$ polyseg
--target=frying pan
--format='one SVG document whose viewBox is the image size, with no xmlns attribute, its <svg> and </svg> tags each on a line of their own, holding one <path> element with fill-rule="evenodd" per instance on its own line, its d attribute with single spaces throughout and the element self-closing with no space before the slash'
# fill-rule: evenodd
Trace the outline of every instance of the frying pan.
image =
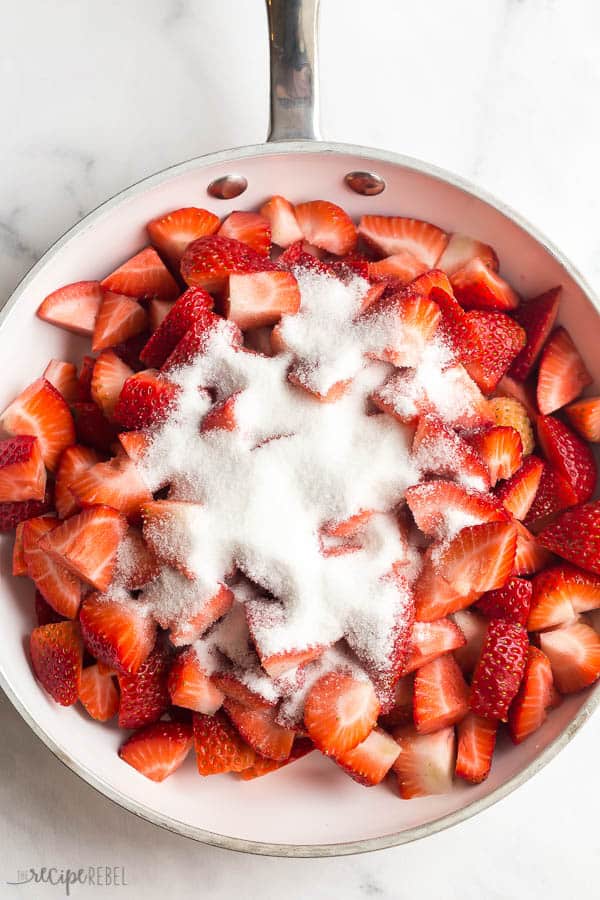
<svg viewBox="0 0 600 900">
<path fill-rule="evenodd" d="M 319 140 L 317 76 L 317 0 L 267 0 L 271 58 L 271 117 L 268 143 L 203 156 L 167 169 L 127 189 L 95 210 L 60 239 L 29 272 L 0 313 L 0 357 L 4 361 L 0 397 L 2 408 L 42 369 L 49 357 L 72 359 L 85 352 L 81 339 L 45 325 L 34 316 L 41 298 L 62 284 L 83 279 L 100 278 L 146 244 L 145 222 L 172 209 L 187 205 L 207 206 L 223 217 L 235 208 L 257 208 L 271 194 L 280 193 L 294 202 L 323 197 L 344 206 L 355 219 L 364 213 L 397 214 L 433 221 L 447 231 L 468 232 L 495 247 L 505 275 L 522 295 L 528 296 L 560 282 L 563 286 L 562 316 L 599 387 L 600 356 L 594 351 L 598 333 L 598 306 L 584 280 L 558 250 L 514 212 L 461 179 L 414 159 L 365 147 L 326 142 Z M 477 813 L 518 787 L 555 755 L 588 718 L 600 699 L 600 687 L 566 698 L 534 737 L 515 748 L 500 743 L 489 780 L 476 787 L 458 785 L 450 795 L 401 802 L 391 787 L 368 792 L 337 771 L 335 766 L 315 753 L 276 775 L 245 784 L 227 776 L 199 780 L 192 760 L 162 785 L 149 782 L 118 759 L 119 729 L 98 725 L 73 708 L 65 710 L 52 702 L 33 678 L 24 648 L 33 623 L 28 587 L 10 576 L 11 540 L 3 538 L 0 545 L 4 632 L 0 657 L 0 684 L 20 714 L 55 755 L 91 785 L 123 807 L 156 824 L 203 842 L 231 849 L 282 856 L 332 856 L 389 847 L 432 834 Z"/>
</svg>

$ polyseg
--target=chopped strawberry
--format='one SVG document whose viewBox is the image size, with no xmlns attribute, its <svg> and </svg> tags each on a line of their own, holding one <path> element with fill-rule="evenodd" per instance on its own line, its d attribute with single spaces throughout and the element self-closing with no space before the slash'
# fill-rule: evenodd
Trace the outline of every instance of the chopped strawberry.
<svg viewBox="0 0 600 900">
<path fill-rule="evenodd" d="M 276 268 L 280 270 L 291 272 L 293 274 L 295 269 L 306 269 L 313 272 L 326 275 L 334 275 L 335 271 L 330 264 L 318 258 L 307 250 L 307 244 L 303 240 L 299 240 L 290 245 L 281 255 L 276 262 Z"/>
<path fill-rule="evenodd" d="M 17 502 L 31 500 L 43 500 L 46 489 L 46 473 L 39 440 L 31 435 L 18 435 L 8 439 L 0 441 L 0 502 Z"/>
<path fill-rule="evenodd" d="M 154 333 L 160 326 L 173 307 L 176 301 L 166 301 L 153 298 L 148 302 L 147 309 L 149 326 L 151 333 Z"/>
<path fill-rule="evenodd" d="M 459 627 L 449 619 L 443 618 L 432 622 L 415 622 L 411 633 L 410 646 L 410 653 L 402 672 L 407 674 L 428 664 L 440 656 L 465 645 L 465 638 Z"/>
<path fill-rule="evenodd" d="M 511 427 L 520 433 L 523 456 L 528 456 L 533 452 L 535 445 L 533 430 L 526 408 L 520 401 L 512 397 L 494 397 L 489 402 L 489 410 L 497 426 Z"/>
<path fill-rule="evenodd" d="M 321 677 L 312 687 L 305 704 L 304 719 L 309 735 L 317 747 L 327 755 L 337 756 L 355 747 L 364 740 L 375 725 L 379 711 L 379 704 L 372 684 L 368 681 L 359 681 L 351 676 L 337 672 L 332 672 Z"/>
<path fill-rule="evenodd" d="M 154 370 L 145 370 L 129 377 L 124 384 L 114 410 L 114 419 L 124 427 L 137 430 L 149 427 L 155 427 L 163 423 L 174 406 L 179 389 L 177 385 L 169 381 Z"/>
<path fill-rule="evenodd" d="M 195 573 L 189 567 L 185 549 L 182 545 L 186 531 L 193 526 L 193 515 L 197 515 L 201 510 L 201 505 L 189 501 L 165 500 L 156 500 L 148 499 L 141 508 L 141 513 L 143 524 L 143 538 L 159 560 L 170 567 L 178 569 L 192 581 L 195 577 Z"/>
<path fill-rule="evenodd" d="M 415 587 L 415 621 L 432 622 L 471 605 L 481 592 L 473 591 L 464 592 L 461 588 L 457 589 L 438 573 L 436 564 L 432 559 L 433 546 L 425 554 L 423 567 Z"/>
<path fill-rule="evenodd" d="M 297 220 L 293 205 L 282 196 L 274 195 L 260 208 L 260 214 L 269 221 L 271 228 L 271 235 L 273 243 L 282 248 L 286 248 L 298 241 L 302 241 L 303 235 Z"/>
<path fill-rule="evenodd" d="M 39 590 L 36 590 L 34 604 L 36 621 L 38 626 L 40 626 L 65 621 L 65 617 L 56 611 L 45 599 Z"/>
<path fill-rule="evenodd" d="M 78 334 L 89 336 L 93 333 L 96 317 L 103 298 L 103 291 L 98 281 L 82 281 L 61 287 L 46 297 L 37 311 L 38 318 Z"/>
<path fill-rule="evenodd" d="M 451 276 L 457 271 L 463 268 L 475 258 L 479 259 L 487 267 L 496 272 L 499 266 L 496 254 L 492 247 L 464 234 L 456 233 L 450 235 L 448 243 L 443 253 L 437 262 L 437 267 L 443 270 L 447 275 Z"/>
<path fill-rule="evenodd" d="M 357 234 L 355 226 L 346 212 L 338 206 L 328 201 L 317 200 L 300 204 L 295 208 L 296 218 L 304 239 L 316 247 L 338 256 L 344 256 L 355 249 L 357 241 Z"/>
<path fill-rule="evenodd" d="M 90 593 L 83 602 L 80 613 L 80 619 L 85 645 L 98 661 L 121 673 L 136 673 L 154 646 L 156 634 L 156 625 L 150 616 L 142 607 L 138 608 L 133 604 Z"/>
<path fill-rule="evenodd" d="M 470 702 L 471 708 L 476 714 L 489 718 L 507 721 L 509 707 L 519 688 L 525 668 L 528 650 L 527 632 L 523 626 L 501 619 L 492 619 L 489 623 L 481 654 L 473 675 Z"/>
<path fill-rule="evenodd" d="M 213 306 L 213 299 L 203 288 L 189 288 L 170 307 L 164 319 L 156 328 L 139 356 L 143 363 L 150 368 L 160 368 L 186 333 L 202 315 L 205 310 L 211 310 Z"/>
<path fill-rule="evenodd" d="M 226 237 L 235 239 L 249 246 L 254 250 L 266 256 L 270 253 L 271 245 L 271 227 L 269 219 L 258 213 L 243 211 L 234 211 L 224 220 L 219 229 L 218 234 Z"/>
<path fill-rule="evenodd" d="M 174 210 L 149 222 L 146 227 L 151 242 L 160 253 L 164 255 L 178 272 L 180 259 L 188 245 L 193 241 L 201 237 L 214 234 L 219 228 L 220 220 L 216 215 L 206 210 L 193 207 Z"/>
<path fill-rule="evenodd" d="M 577 613 L 600 606 L 600 578 L 568 565 L 558 565 L 545 570 L 535 576 L 532 583 L 533 593 L 530 613 L 527 624 L 529 631 L 539 631 L 572 621 L 577 617 Z"/>
<path fill-rule="evenodd" d="M 40 540 L 58 526 L 54 517 L 42 517 L 28 520 L 23 527 L 23 553 L 28 575 L 44 598 L 59 614 L 69 618 L 75 618 L 81 599 L 81 585 L 78 579 L 67 569 L 48 555 L 40 546 Z"/>
<path fill-rule="evenodd" d="M 30 638 L 30 649 L 32 665 L 36 676 L 44 688 L 59 705 L 68 706 L 73 705 L 78 699 L 82 668 L 83 648 L 79 624 L 70 620 L 36 627 L 32 632 Z"/>
<path fill-rule="evenodd" d="M 585 387 L 592 383 L 592 379 L 568 332 L 561 326 L 553 331 L 544 348 L 540 362 L 537 385 L 537 403 L 541 414 L 545 416 L 557 410 L 577 398 Z"/>
<path fill-rule="evenodd" d="M 500 381 L 494 393 L 494 398 L 508 398 L 519 401 L 528 417 L 534 421 L 538 413 L 534 386 L 530 383 L 524 383 L 515 379 L 509 375 L 505 375 Z"/>
<path fill-rule="evenodd" d="M 374 728 L 365 740 L 352 749 L 336 757 L 336 761 L 355 781 L 366 786 L 373 786 L 379 784 L 383 780 L 390 770 L 401 752 L 398 743 L 388 734 L 380 728 Z"/>
<path fill-rule="evenodd" d="M 193 738 L 191 725 L 180 722 L 159 722 L 145 726 L 133 734 L 119 747 L 119 757 L 149 779 L 156 782 L 162 782 L 183 764 L 192 746 Z"/>
<path fill-rule="evenodd" d="M 328 535 L 334 537 L 349 537 L 354 535 L 373 515 L 375 511 L 370 509 L 361 509 L 356 513 L 343 520 L 333 520 L 325 523 L 322 530 Z"/>
<path fill-rule="evenodd" d="M 535 522 L 537 527 L 540 523 L 545 523 L 552 515 L 577 504 L 576 494 L 569 482 L 550 465 L 545 464 L 534 500 L 525 518 L 527 524 Z"/>
<path fill-rule="evenodd" d="M 103 505 L 118 511 L 132 520 L 137 519 L 142 505 L 150 501 L 152 496 L 139 474 L 135 463 L 126 455 L 116 457 L 106 462 L 99 462 L 74 477 L 69 488 L 77 501 L 84 507 Z"/>
<path fill-rule="evenodd" d="M 85 355 L 82 360 L 78 376 L 79 390 L 79 395 L 78 400 L 84 402 L 91 400 L 91 383 L 95 361 L 95 357 L 89 355 Z"/>
<path fill-rule="evenodd" d="M 107 291 L 125 295 L 139 299 L 157 297 L 165 300 L 175 299 L 179 292 L 178 287 L 173 277 L 153 248 L 147 247 L 125 262 L 102 281 L 102 287 Z"/>
<path fill-rule="evenodd" d="M 480 345 L 479 338 L 467 313 L 456 300 L 450 283 L 446 275 L 439 270 L 434 271 L 443 277 L 436 278 L 437 283 L 428 290 L 427 294 L 438 306 L 442 314 L 439 329 L 439 333 L 452 350 L 457 360 L 467 366 L 472 356 L 481 355 L 482 351 Z M 413 288 L 424 279 L 429 280 L 432 273 L 427 273 L 412 283 Z"/>
<path fill-rule="evenodd" d="M 541 649 L 549 659 L 555 683 L 561 694 L 568 694 L 583 689 L 596 681 L 600 675 L 600 637 L 593 628 L 580 621 L 578 621 L 543 633 L 539 636 Z"/>
<path fill-rule="evenodd" d="M 120 728 L 136 728 L 156 722 L 169 706 L 170 698 L 167 684 L 169 671 L 172 660 L 171 652 L 158 643 L 139 667 L 135 673 L 118 673 L 120 693 L 120 701 L 118 723 Z"/>
<path fill-rule="evenodd" d="M 195 748 L 198 770 L 201 776 L 205 776 L 229 772 L 240 772 L 254 765 L 257 759 L 255 751 L 247 745 L 231 722 L 221 710 L 214 715 L 193 714 L 193 727 Z"/>
<path fill-rule="evenodd" d="M 200 610 L 192 614 L 188 621 L 182 623 L 178 620 L 173 622 L 168 622 L 165 627 L 169 627 L 169 638 L 172 644 L 177 647 L 186 645 L 194 642 L 213 624 L 230 610 L 234 600 L 233 593 L 225 584 L 221 584 L 212 597 L 204 601 Z"/>
<path fill-rule="evenodd" d="M 127 432 L 121 432 L 118 436 L 119 441 L 125 452 L 130 459 L 135 462 L 140 462 L 150 445 L 151 440 L 147 433 L 143 431 L 131 431 Z"/>
<path fill-rule="evenodd" d="M 277 701 L 267 700 L 262 694 L 252 689 L 243 679 L 245 672 L 234 667 L 216 672 L 211 677 L 211 682 L 218 691 L 220 696 L 229 698 L 250 709 L 258 710 L 271 709 Z"/>
<path fill-rule="evenodd" d="M 491 495 L 468 489 L 457 483 L 443 480 L 420 483 L 408 489 L 405 494 L 405 499 L 419 529 L 428 535 L 443 539 L 447 536 L 453 521 L 460 520 L 464 517 L 472 522 L 481 524 L 493 521 L 506 521 L 508 517 L 496 499 Z"/>
<path fill-rule="evenodd" d="M 530 511 L 538 490 L 545 466 L 544 462 L 535 455 L 529 455 L 518 470 L 501 485 L 496 488 L 495 495 L 503 504 L 506 509 L 517 519 L 524 520 Z"/>
<path fill-rule="evenodd" d="M 368 267 L 368 277 L 375 282 L 406 284 L 427 271 L 428 267 L 406 249 L 377 261 L 369 262 Z"/>
<path fill-rule="evenodd" d="M 133 370 L 121 360 L 113 350 L 105 350 L 100 354 L 95 363 L 90 387 L 91 397 L 108 419 L 112 418 L 116 404 L 125 381 L 134 374 Z"/>
<path fill-rule="evenodd" d="M 244 781 L 252 780 L 278 770 L 302 758 L 315 749 L 313 743 L 307 738 L 297 737 L 294 741 L 290 755 L 287 760 L 279 761 L 273 760 L 256 755 L 255 763 L 239 773 L 240 779 Z"/>
<path fill-rule="evenodd" d="M 515 525 L 517 532 L 517 544 L 515 554 L 513 575 L 530 575 L 539 571 L 549 564 L 551 559 L 551 555 L 537 540 L 522 523 L 515 521 Z"/>
<path fill-rule="evenodd" d="M 561 286 L 551 289 L 540 295 L 520 305 L 513 316 L 526 332 L 527 340 L 525 345 L 513 362 L 509 374 L 520 381 L 524 381 L 531 372 L 554 325 L 558 311 Z"/>
<path fill-rule="evenodd" d="M 488 469 L 478 453 L 470 445 L 435 416 L 428 414 L 420 417 L 418 426 L 413 439 L 413 453 L 424 471 L 446 478 L 457 477 L 470 488 L 486 491 L 490 485 Z"/>
<path fill-rule="evenodd" d="M 79 399 L 80 395 L 80 389 L 76 366 L 72 363 L 65 362 L 60 360 L 52 359 L 44 371 L 42 377 L 53 385 L 59 392 L 67 402 L 75 401 Z"/>
<path fill-rule="evenodd" d="M 123 342 L 145 330 L 147 323 L 146 313 L 137 300 L 106 290 L 103 301 L 97 316 L 92 341 L 92 349 L 94 353 Z"/>
<path fill-rule="evenodd" d="M 579 505 L 564 512 L 552 523 L 545 527 L 538 537 L 540 544 L 547 549 L 577 566 L 594 573 L 600 575 L 600 501 Z"/>
<path fill-rule="evenodd" d="M 79 505 L 71 491 L 70 487 L 75 478 L 99 462 L 99 456 L 93 449 L 79 445 L 73 445 L 65 449 L 61 456 L 56 475 L 55 490 L 55 505 L 59 518 L 63 519 L 67 518 L 79 509 Z"/>
<path fill-rule="evenodd" d="M 490 480 L 492 487 L 500 480 L 509 478 L 520 468 L 522 461 L 522 442 L 519 432 L 509 426 L 493 426 L 487 430 L 479 432 L 472 437 L 471 442 L 486 465 L 490 474 Z"/>
<path fill-rule="evenodd" d="M 524 674 L 520 688 L 509 709 L 509 727 L 511 738 L 515 744 L 520 743 L 537 730 L 544 722 L 552 702 L 553 684 L 553 676 L 550 662 L 546 655 L 536 647 L 530 645 Z"/>
<path fill-rule="evenodd" d="M 194 648 L 189 648 L 176 658 L 169 673 L 168 686 L 171 702 L 176 705 L 212 716 L 222 705 L 225 696 L 215 685 L 209 676 L 203 669 Z"/>
<path fill-rule="evenodd" d="M 430 223 L 409 218 L 366 215 L 361 218 L 358 228 L 359 235 L 368 246 L 384 257 L 407 251 L 430 269 L 434 267 L 443 253 L 448 242 L 448 235 Z"/>
<path fill-rule="evenodd" d="M 580 435 L 588 441 L 596 443 L 600 442 L 600 397 L 593 397 L 580 400 L 567 406 L 564 411 L 571 424 Z"/>
<path fill-rule="evenodd" d="M 578 502 L 586 502 L 592 495 L 596 486 L 597 474 L 597 467 L 591 448 L 569 428 L 557 419 L 551 416 L 540 416 L 537 421 L 538 439 L 545 456 L 556 470 L 569 484 L 575 493 Z"/>
<path fill-rule="evenodd" d="M 117 713 L 119 706 L 119 693 L 111 675 L 101 673 L 98 664 L 94 664 L 83 669 L 79 689 L 79 699 L 90 716 L 96 720 L 103 722 L 110 720 Z"/>
<path fill-rule="evenodd" d="M 457 299 L 462 306 L 467 309 L 486 309 L 509 310 L 517 308 L 519 304 L 519 297 L 501 277 L 485 265 L 481 259 L 474 258 L 459 270 L 455 271 L 451 278 L 451 282 Z"/>
<path fill-rule="evenodd" d="M 160 574 L 161 566 L 157 558 L 151 549 L 145 542 L 139 529 L 130 526 L 120 544 L 118 549 L 117 564 L 115 572 L 115 579 L 127 590 L 135 591 L 141 589 L 156 578 Z"/>
<path fill-rule="evenodd" d="M 397 775 L 399 792 L 402 799 L 410 799 L 438 794 L 446 794 L 452 790 L 456 751 L 456 740 L 453 726 L 428 734 L 418 733 L 413 726 L 404 726 L 394 730 L 393 737 L 400 747 L 400 753 L 392 768 Z"/>
<path fill-rule="evenodd" d="M 4 411 L 0 418 L 0 425 L 11 435 L 32 435 L 38 438 L 40 450 L 46 467 L 51 471 L 55 470 L 60 456 L 64 448 L 75 442 L 75 432 L 73 420 L 69 408 L 61 394 L 45 378 L 39 378 L 25 389 Z"/>
<path fill-rule="evenodd" d="M 226 698 L 222 705 L 244 740 L 258 753 L 271 759 L 278 760 L 283 760 L 289 757 L 296 732 L 276 724 L 274 717 L 274 712 L 270 710 L 251 709 L 230 698 Z"/>
<path fill-rule="evenodd" d="M 116 562 L 118 547 L 127 527 L 125 519 L 113 508 L 106 506 L 94 506 L 68 519 L 41 538 L 38 547 L 83 580 L 102 592 L 110 585 Z"/>
<path fill-rule="evenodd" d="M 487 631 L 487 620 L 474 609 L 463 609 L 453 613 L 452 618 L 464 635 L 466 643 L 454 651 L 455 658 L 464 674 L 468 676 L 472 674 L 479 659 Z"/>
<path fill-rule="evenodd" d="M 115 345 L 112 348 L 119 358 L 135 372 L 138 372 L 145 368 L 144 364 L 140 361 L 140 354 L 150 337 L 150 331 L 146 328 L 141 332 Z"/>
<path fill-rule="evenodd" d="M 234 322 L 243 330 L 276 324 L 283 315 L 294 315 L 300 309 L 300 293 L 297 281 L 291 273 L 282 271 L 262 272 L 231 275 L 229 279 L 229 290 L 224 305 L 225 317 Z"/>
<path fill-rule="evenodd" d="M 292 367 L 288 373 L 288 381 L 299 388 L 305 391 L 316 400 L 321 403 L 335 403 L 346 394 L 351 384 L 351 380 L 346 380 L 335 382 L 326 392 L 322 393 L 309 385 L 306 380 L 306 368 L 300 364 Z"/>
<path fill-rule="evenodd" d="M 12 557 L 12 575 L 16 577 L 26 575 L 27 573 L 27 567 L 24 555 L 23 540 L 24 521 L 16 525 Z"/>
<path fill-rule="evenodd" d="M 386 704 L 386 708 L 379 718 L 379 724 L 386 729 L 390 729 L 405 724 L 412 723 L 413 715 L 414 674 L 411 673 L 398 679 L 392 690 L 389 700 Z"/>
<path fill-rule="evenodd" d="M 181 263 L 181 274 L 188 285 L 201 287 L 210 292 L 221 292 L 225 286 L 229 276 L 233 274 L 268 271 L 276 268 L 268 257 L 240 241 L 221 235 L 213 235 L 200 238 L 192 242 L 185 251 Z"/>
<path fill-rule="evenodd" d="M 70 408 L 74 419 L 77 442 L 89 446 L 102 453 L 110 453 L 112 446 L 117 438 L 118 430 L 104 415 L 95 402 L 79 402 L 71 404 Z"/>
<path fill-rule="evenodd" d="M 526 625 L 528 620 L 533 590 L 531 582 L 519 577 L 510 577 L 503 587 L 484 593 L 477 603 L 477 608 L 489 619 L 503 619 L 521 625 Z"/>
<path fill-rule="evenodd" d="M 479 784 L 487 778 L 490 772 L 498 727 L 497 722 L 479 716 L 470 711 L 457 726 L 458 742 L 456 766 L 455 771 L 456 775 L 473 784 Z"/>
<path fill-rule="evenodd" d="M 437 562 L 437 571 L 456 590 L 465 595 L 474 592 L 480 593 L 502 587 L 513 568 L 517 541 L 517 532 L 513 522 L 491 522 L 463 528 L 442 552 Z"/>
<path fill-rule="evenodd" d="M 468 688 L 458 664 L 449 652 L 426 664 L 416 671 L 414 683 L 414 720 L 417 731 L 421 733 L 430 733 L 460 721 L 466 714 L 469 708 Z"/>
<path fill-rule="evenodd" d="M 215 331 L 219 331 L 221 335 L 227 337 L 232 347 L 242 347 L 243 337 L 238 327 L 232 322 L 224 320 L 209 310 L 208 310 L 201 314 L 179 342 L 173 351 L 161 367 L 161 371 L 166 372 L 186 365 L 194 361 L 197 357 L 205 352 L 208 342 Z"/>
<path fill-rule="evenodd" d="M 362 319 L 373 323 L 373 342 L 366 355 L 371 358 L 389 362 L 397 366 L 410 366 L 415 365 L 424 347 L 436 332 L 441 315 L 439 308 L 435 302 L 407 288 L 406 292 L 398 292 L 388 296 L 383 296 L 368 307 Z"/>
<path fill-rule="evenodd" d="M 493 392 L 517 355 L 525 344 L 526 338 L 524 330 L 509 316 L 502 312 L 491 310 L 476 311 L 468 312 L 469 326 L 477 336 L 478 342 L 472 349 L 467 368 L 471 376 L 486 394 Z"/>
<path fill-rule="evenodd" d="M 316 659 L 325 651 L 325 645 L 317 645 L 306 648 L 290 650 L 285 652 L 261 655 L 260 648 L 256 647 L 259 654 L 262 668 L 273 678 L 278 678 L 286 672 L 292 669 L 306 664 Z"/>
</svg>

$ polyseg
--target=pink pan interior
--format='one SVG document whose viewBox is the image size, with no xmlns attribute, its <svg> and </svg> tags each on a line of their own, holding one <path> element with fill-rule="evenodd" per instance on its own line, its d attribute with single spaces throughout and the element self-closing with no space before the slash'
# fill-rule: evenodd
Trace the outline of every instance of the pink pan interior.
<svg viewBox="0 0 600 900">
<path fill-rule="evenodd" d="M 566 699 L 537 734 L 516 749 L 507 742 L 499 747 L 490 778 L 478 787 L 457 786 L 451 795 L 411 801 L 400 801 L 392 783 L 366 791 L 337 770 L 334 764 L 315 754 L 280 772 L 247 784 L 227 775 L 202 780 L 196 773 L 192 754 L 181 770 L 160 786 L 145 779 L 118 759 L 119 730 L 95 723 L 76 709 L 63 709 L 52 702 L 33 678 L 24 648 L 33 622 L 31 584 L 10 576 L 11 539 L 3 537 L 1 547 L 3 641 L 0 662 L 2 682 L 16 706 L 57 755 L 100 790 L 133 811 L 190 836 L 233 848 L 292 855 L 326 855 L 389 845 L 426 834 L 470 814 L 517 785 L 569 738 L 564 730 L 585 719 L 595 701 L 589 691 Z M 36 320 L 35 311 L 42 298 L 61 284 L 103 276 L 146 243 L 144 222 L 175 207 L 194 205 L 209 207 L 221 216 L 236 208 L 256 208 L 271 194 L 280 193 L 295 201 L 324 197 L 342 205 L 357 219 L 364 213 L 398 214 L 430 220 L 449 231 L 467 232 L 495 246 L 503 272 L 523 295 L 532 295 L 559 282 L 564 286 L 562 317 L 600 387 L 599 327 L 598 313 L 577 282 L 541 243 L 500 211 L 431 172 L 422 173 L 369 150 L 367 158 L 348 146 L 335 154 L 316 145 L 286 145 L 290 151 L 271 145 L 190 162 L 153 178 L 105 205 L 57 245 L 44 263 L 35 269 L 17 291 L 0 327 L 0 357 L 3 361 L 0 403 L 2 409 L 18 391 L 42 372 L 49 358 L 77 359 L 87 348 L 81 340 Z M 246 175 L 249 185 L 245 194 L 233 201 L 212 201 L 205 188 L 213 178 L 232 172 Z M 344 185 L 344 174 L 355 169 L 372 169 L 388 182 L 383 195 L 360 197 Z"/>
</svg>

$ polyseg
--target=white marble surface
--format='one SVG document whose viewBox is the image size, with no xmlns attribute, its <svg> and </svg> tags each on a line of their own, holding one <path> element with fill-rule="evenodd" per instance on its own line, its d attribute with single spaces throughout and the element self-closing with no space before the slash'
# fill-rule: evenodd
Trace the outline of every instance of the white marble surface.
<svg viewBox="0 0 600 900">
<path fill-rule="evenodd" d="M 426 2 L 322 0 L 322 106 L 325 137 L 399 150 L 463 174 L 516 207 L 567 253 L 596 289 L 600 291 L 600 118 L 596 110 L 600 86 L 600 8 L 595 0 L 433 0 Z M 267 121 L 266 28 L 260 0 L 21 0 L 3 6 L 0 65 L 3 137 L 0 143 L 0 294 L 5 297 L 53 239 L 109 194 L 172 162 L 216 149 L 263 140 Z M 7 887 L 19 867 L 50 865 L 77 867 L 104 863 L 125 866 L 128 888 L 110 894 L 152 900 L 168 891 L 175 897 L 245 898 L 409 898 L 413 900 L 562 897 L 600 896 L 600 833 L 597 826 L 599 714 L 550 766 L 512 796 L 468 823 L 417 844 L 365 856 L 335 860 L 269 860 L 218 851 L 163 832 L 113 806 L 57 763 L 2 697 L 0 711 L 0 897 L 60 897 L 60 888 Z M 74 896 L 102 896 L 108 889 L 75 889 Z"/>
</svg>

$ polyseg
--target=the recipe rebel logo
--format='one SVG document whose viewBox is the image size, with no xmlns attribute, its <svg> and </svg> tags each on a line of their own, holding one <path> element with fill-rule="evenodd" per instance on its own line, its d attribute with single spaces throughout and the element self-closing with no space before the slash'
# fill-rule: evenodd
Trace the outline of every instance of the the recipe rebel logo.
<svg viewBox="0 0 600 900">
<path fill-rule="evenodd" d="M 124 867 L 120 866 L 106 866 L 73 867 L 47 867 L 19 869 L 14 880 L 7 881 L 6 885 L 17 886 L 29 884 L 34 885 L 47 885 L 55 887 L 63 887 L 66 897 L 71 896 L 72 889 L 77 886 L 100 887 L 126 887 L 128 884 Z"/>
</svg>

